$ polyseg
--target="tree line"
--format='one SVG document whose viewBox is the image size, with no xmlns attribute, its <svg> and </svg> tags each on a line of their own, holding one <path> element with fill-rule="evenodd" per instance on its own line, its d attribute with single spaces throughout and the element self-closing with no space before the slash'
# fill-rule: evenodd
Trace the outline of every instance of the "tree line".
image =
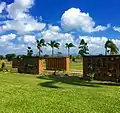
<svg viewBox="0 0 120 113">
<path fill-rule="evenodd" d="M 40 39 L 42 40 L 37 40 L 37 47 L 39 56 L 41 57 L 41 53 L 43 53 L 42 47 L 45 46 L 50 46 L 51 48 L 51 53 L 53 57 L 54 55 L 54 48 L 55 48 L 59 49 L 60 45 L 60 43 L 56 42 L 58 41 L 52 40 L 48 43 L 46 43 L 44 39 Z M 112 40 L 107 40 L 104 46 L 105 50 L 105 55 L 117 55 L 119 54 L 119 50 L 117 46 L 114 44 Z M 81 56 L 89 55 L 89 50 L 88 45 L 83 38 L 80 42 L 79 47 L 78 46 L 79 52 L 77 53 Z M 8 59 L 6 60 L 10 61 L 15 58 L 19 58 L 23 56 L 26 56 L 24 55 L 8 54 L 4 56 L 2 55 L 0 55 L 0 59 L 2 60 L 3 59 Z M 71 57 L 71 56 L 70 52 L 71 48 L 75 48 L 76 46 L 72 43 L 65 43 L 65 46 L 67 50 L 67 55 Z M 28 47 L 27 50 L 27 56 L 31 56 L 33 55 L 33 51 L 31 47 Z M 58 52 L 58 55 L 61 56 L 62 56 L 62 52 Z M 46 55 L 45 55 L 43 56 L 48 56 Z"/>
<path fill-rule="evenodd" d="M 41 52 L 42 54 L 43 52 L 41 48 L 44 46 L 48 46 L 47 45 L 51 47 L 52 49 L 52 56 L 54 56 L 54 48 L 55 48 L 59 49 L 60 43 L 59 43 L 54 40 L 52 42 L 52 39 L 49 43 L 45 43 L 45 40 L 43 39 L 39 40 L 37 40 L 37 48 L 39 52 L 39 56 L 41 56 Z M 114 44 L 112 40 L 107 40 L 104 46 L 105 50 L 105 55 L 118 55 L 119 54 L 119 50 L 115 44 Z M 78 49 L 79 49 L 78 55 L 79 54 L 81 56 L 88 55 L 89 54 L 89 50 L 88 45 L 83 38 L 80 42 Z M 65 47 L 66 47 L 68 52 L 68 56 L 70 56 L 70 49 L 74 47 L 77 47 L 72 43 L 65 43 Z M 33 49 L 32 51 L 31 47 L 28 47 L 28 55 L 32 56 L 31 55 L 33 54 Z M 57 53 L 61 55 L 63 53 L 59 52 Z"/>
<path fill-rule="evenodd" d="M 40 57 L 42 52 L 43 53 L 42 47 L 45 46 L 50 46 L 51 48 L 51 53 L 53 58 L 54 54 L 54 48 L 55 48 L 59 49 L 60 45 L 60 43 L 54 40 L 52 40 L 48 43 L 45 43 L 45 40 L 44 39 L 38 40 L 37 41 L 37 48 L 39 52 L 38 51 Z M 78 54 L 80 54 L 82 56 L 89 54 L 89 50 L 87 44 L 84 40 L 85 39 L 82 39 L 78 48 L 79 48 L 79 50 Z M 65 43 L 65 46 L 67 50 L 67 55 L 70 56 L 70 49 L 74 47 L 77 47 L 72 43 Z M 33 51 L 31 47 L 28 47 L 27 54 L 28 56 L 32 56 L 33 55 Z M 59 55 L 62 55 L 62 52 L 58 52 Z"/>
</svg>

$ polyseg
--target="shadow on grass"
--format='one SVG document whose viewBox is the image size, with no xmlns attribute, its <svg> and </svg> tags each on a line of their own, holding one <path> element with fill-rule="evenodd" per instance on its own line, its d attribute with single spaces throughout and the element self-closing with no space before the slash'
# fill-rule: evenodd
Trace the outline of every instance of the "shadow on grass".
<svg viewBox="0 0 120 113">
<path fill-rule="evenodd" d="M 113 86 L 120 86 L 120 83 L 110 82 L 105 82 L 99 81 L 97 82 L 90 82 L 93 84 L 100 85 Z"/>
<path fill-rule="evenodd" d="M 81 78 L 80 77 L 70 76 L 61 76 L 63 77 L 59 76 L 49 76 L 45 77 L 39 77 L 39 79 L 49 80 L 46 82 L 40 83 L 39 85 L 43 87 L 54 88 L 62 88 L 55 85 L 57 83 L 63 83 L 71 85 L 81 86 L 92 87 L 101 87 L 95 84 L 93 84 L 89 82 L 81 80 Z"/>
<path fill-rule="evenodd" d="M 53 81 L 50 81 L 48 82 L 40 83 L 39 85 L 43 87 L 54 88 L 62 88 L 57 86 L 54 84 L 58 82 Z"/>
</svg>

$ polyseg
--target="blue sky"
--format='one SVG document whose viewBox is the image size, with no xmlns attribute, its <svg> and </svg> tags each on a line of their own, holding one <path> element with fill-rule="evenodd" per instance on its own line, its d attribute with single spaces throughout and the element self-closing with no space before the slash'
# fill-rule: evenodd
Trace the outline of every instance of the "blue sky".
<svg viewBox="0 0 120 113">
<path fill-rule="evenodd" d="M 59 50 L 55 50 L 56 54 L 59 51 L 63 52 L 63 54 L 66 54 L 66 50 L 64 46 L 65 42 L 71 42 L 78 47 L 81 39 L 85 39 L 85 40 L 88 44 L 90 52 L 90 54 L 104 54 L 104 45 L 106 41 L 106 40 L 111 39 L 120 49 L 120 9 L 119 7 L 120 1 L 118 0 L 111 1 L 107 0 L 52 0 L 0 0 L 0 54 L 14 53 L 18 54 L 22 53 L 26 54 L 26 50 L 27 46 L 31 46 L 34 50 L 34 54 L 37 54 L 36 43 L 36 39 L 40 39 L 43 38 L 48 42 L 51 40 L 59 40 L 61 45 Z M 47 53 L 51 54 L 51 48 L 49 47 L 43 47 L 44 53 L 42 54 L 47 54 Z M 78 49 L 76 48 L 72 48 L 71 50 L 71 54 L 76 54 L 78 53 Z"/>
</svg>

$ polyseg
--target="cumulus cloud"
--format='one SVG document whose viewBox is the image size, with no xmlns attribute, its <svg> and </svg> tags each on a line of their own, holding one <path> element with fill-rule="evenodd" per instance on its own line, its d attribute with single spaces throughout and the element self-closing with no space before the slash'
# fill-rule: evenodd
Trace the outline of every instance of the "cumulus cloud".
<svg viewBox="0 0 120 113">
<path fill-rule="evenodd" d="M 82 40 L 80 39 L 84 39 L 88 44 L 89 49 L 89 53 L 92 55 L 105 54 L 105 50 L 104 46 L 106 42 L 109 38 L 105 37 L 99 37 L 85 36 L 78 36 L 80 37 L 76 40 L 76 44 L 79 45 L 78 41 L 79 42 Z M 120 40 L 116 39 L 110 39 L 118 46 L 116 47 L 120 48 Z"/>
<path fill-rule="evenodd" d="M 36 41 L 36 40 L 35 36 L 30 35 L 26 35 L 24 36 L 18 37 L 18 41 L 19 41 L 23 43 L 35 43 Z"/>
<path fill-rule="evenodd" d="M 8 16 L 9 20 L 8 20 L 5 22 L 4 22 L 3 26 L 0 27 L 1 31 L 8 31 L 12 30 L 17 32 L 19 34 L 26 34 L 36 31 L 40 31 L 44 29 L 46 25 L 47 24 L 43 23 L 36 19 L 32 16 L 29 13 L 29 9 L 33 6 L 34 2 L 33 0 L 15 0 L 14 2 L 9 5 L 6 6 L 6 11 L 8 14 Z"/>
<path fill-rule="evenodd" d="M 82 12 L 80 9 L 76 8 L 72 8 L 68 10 L 62 15 L 61 20 L 61 25 L 63 29 L 62 30 L 60 26 L 55 26 L 48 24 L 46 27 L 46 24 L 42 22 L 42 18 L 40 15 L 40 19 L 37 19 L 31 15 L 30 14 L 30 9 L 34 4 L 34 0 L 14 0 L 14 2 L 8 5 L 5 4 L 7 3 L 1 3 L 0 6 L 0 13 L 2 13 L 4 9 L 6 11 L 8 15 L 6 20 L 0 22 L 0 32 L 5 34 L 1 36 L 0 37 L 0 46 L 2 54 L 13 53 L 20 54 L 24 53 L 25 55 L 27 52 L 27 46 L 31 46 L 35 54 L 37 54 L 36 39 L 41 39 L 41 38 L 45 39 L 46 42 L 49 42 L 51 40 L 55 40 L 59 42 L 60 44 L 60 49 L 55 49 L 55 54 L 59 51 L 63 53 L 65 55 L 67 55 L 67 51 L 65 47 L 65 43 L 72 43 L 76 46 L 75 48 L 71 48 L 71 54 L 78 54 L 78 47 L 81 40 L 81 39 L 85 39 L 85 40 L 88 44 L 90 52 L 90 54 L 104 54 L 104 46 L 105 42 L 109 39 L 106 37 L 100 37 L 84 36 L 80 36 L 76 39 L 74 34 L 63 31 L 64 30 L 74 32 L 74 30 L 81 30 L 89 33 L 99 31 L 103 31 L 109 28 L 110 27 L 109 23 L 107 26 L 98 25 L 98 27 L 95 22 L 93 20 L 88 13 Z M 51 54 L 51 49 L 48 45 L 48 47 L 43 47 L 43 54 Z M 119 47 L 120 47 L 120 40 L 116 39 L 112 39 L 113 42 Z M 13 32 L 17 34 L 10 33 L 12 34 L 6 34 L 6 33 Z M 16 38 L 16 42 L 12 41 Z M 36 31 L 40 31 L 37 34 Z M 5 31 L 10 31 L 8 32 Z"/>
<path fill-rule="evenodd" d="M 62 40 L 60 39 L 64 40 L 68 39 L 71 40 L 69 39 L 74 37 L 70 34 L 68 33 L 61 33 L 61 31 L 59 27 L 58 26 L 54 26 L 50 25 L 49 24 L 48 29 L 45 30 L 40 33 L 40 34 L 42 38 L 48 41 L 53 40 Z"/>
<path fill-rule="evenodd" d="M 31 17 L 32 18 L 29 18 L 21 20 L 13 20 L 7 21 L 4 23 L 6 24 L 1 27 L 1 31 L 4 30 L 2 31 L 7 31 L 11 30 L 15 31 L 19 34 L 25 34 L 30 33 L 34 31 L 39 31 L 43 29 L 44 29 L 45 25 L 44 23 L 40 23 L 36 21 L 38 20 L 35 20 L 35 19 Z"/>
<path fill-rule="evenodd" d="M 60 44 L 60 49 L 55 49 L 55 53 L 56 55 L 58 51 L 62 52 L 63 55 L 67 55 L 67 49 L 65 47 L 65 43 L 72 43 L 76 46 L 75 48 L 71 48 L 70 53 L 73 54 L 78 54 L 79 49 L 78 49 L 81 39 L 83 39 L 88 43 L 89 51 L 90 55 L 94 55 L 103 54 L 105 53 L 105 49 L 104 46 L 106 42 L 109 39 L 106 37 L 100 37 L 84 36 L 79 36 L 76 40 L 74 36 L 70 34 L 66 34 L 59 32 L 58 31 L 57 35 L 54 36 L 53 34 L 49 34 L 49 35 L 51 38 L 49 39 L 44 36 L 44 35 L 40 38 L 43 38 L 48 42 L 53 39 L 50 39 L 53 38 L 54 40 L 58 40 L 58 41 Z M 27 47 L 30 46 L 31 46 L 34 51 L 34 54 L 37 54 L 38 51 L 36 45 L 36 41 L 35 36 L 27 35 L 23 36 L 18 38 L 18 41 L 22 42 L 18 44 L 15 44 L 10 41 L 14 39 L 15 39 L 15 35 L 14 34 L 10 34 L 6 36 L 0 36 L 0 47 L 3 52 L 4 50 L 4 53 L 13 53 L 11 52 L 19 54 L 21 53 L 22 55 L 22 53 L 27 54 Z M 43 54 L 47 54 L 51 55 L 51 47 L 49 46 L 45 47 L 43 47 L 42 50 L 43 50 Z M 116 47 L 120 48 L 120 40 L 118 39 L 110 39 L 118 46 Z M 60 38 L 57 38 L 58 37 Z"/>
<path fill-rule="evenodd" d="M 13 33 L 6 35 L 4 35 L 0 36 L 0 42 L 3 42 L 1 43 L 5 42 L 10 41 L 16 38 L 16 34 L 11 34 Z"/>
<path fill-rule="evenodd" d="M 13 50 L 14 48 L 13 47 L 15 46 L 12 46 L 16 44 L 13 44 L 12 39 L 13 41 L 16 37 L 16 34 L 11 33 L 11 34 L 4 35 L 0 36 L 0 53 L 3 54 L 7 54 L 7 52 L 9 52 Z M 13 53 L 15 52 L 14 50 Z"/>
<path fill-rule="evenodd" d="M 35 44 L 31 43 L 16 43 L 16 44 L 12 42 L 8 41 L 5 41 L 4 44 L 1 40 L 0 42 L 0 54 L 1 54 L 5 55 L 10 53 L 14 53 L 18 55 L 21 54 L 25 54 L 26 56 L 27 52 L 27 49 L 29 45 L 33 50 L 35 55 L 37 53 L 37 49 Z"/>
<path fill-rule="evenodd" d="M 2 13 L 2 12 L 5 8 L 6 7 L 6 3 L 5 2 L 1 2 L 0 5 L 0 13 Z"/>
<path fill-rule="evenodd" d="M 120 27 L 118 27 L 114 26 L 113 29 L 118 32 L 120 32 Z"/>
<path fill-rule="evenodd" d="M 54 26 L 50 25 L 49 24 L 48 29 L 45 30 L 40 33 L 39 36 L 40 37 L 44 39 L 45 39 L 46 42 L 50 42 L 51 40 L 55 40 L 59 42 L 60 43 L 60 47 L 58 51 L 58 49 L 55 49 L 55 54 L 59 51 L 63 53 L 65 55 L 67 55 L 67 52 L 65 47 L 65 43 L 69 43 L 70 42 L 76 44 L 74 42 L 74 38 L 75 38 L 72 34 L 68 33 L 62 33 L 61 29 L 57 26 Z M 44 54 L 49 54 L 47 53 L 51 54 L 51 49 L 48 45 L 48 47 L 44 47 L 42 48 L 44 52 Z M 72 49 L 71 52 L 74 53 L 76 52 Z"/>
<path fill-rule="evenodd" d="M 48 27 L 49 30 L 58 32 L 61 31 L 60 27 L 58 26 L 53 26 L 49 24 Z"/>
<path fill-rule="evenodd" d="M 85 32 L 89 32 L 90 34 L 90 32 L 103 31 L 109 28 L 110 27 L 109 23 L 107 26 L 103 26 L 99 25 L 100 26 L 95 26 L 95 23 L 88 13 L 83 12 L 78 8 L 71 8 L 66 11 L 64 13 L 61 18 L 61 25 L 64 29 L 69 31 L 70 30 L 81 30 Z"/>
<path fill-rule="evenodd" d="M 32 6 L 34 2 L 33 0 L 15 0 L 14 3 L 9 4 L 11 5 L 7 5 L 7 11 L 9 15 L 9 17 L 13 18 L 19 20 L 17 19 L 23 18 L 27 16 L 26 13 L 30 11 L 29 10 Z"/>
</svg>

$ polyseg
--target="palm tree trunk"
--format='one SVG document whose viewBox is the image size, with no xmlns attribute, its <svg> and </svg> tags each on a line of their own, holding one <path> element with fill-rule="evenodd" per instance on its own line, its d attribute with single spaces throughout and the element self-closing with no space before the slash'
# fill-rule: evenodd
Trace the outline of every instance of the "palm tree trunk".
<svg viewBox="0 0 120 113">
<path fill-rule="evenodd" d="M 52 47 L 52 58 L 54 55 L 54 47 Z"/>
<path fill-rule="evenodd" d="M 39 58 L 40 56 L 40 48 L 39 50 Z"/>
<path fill-rule="evenodd" d="M 105 55 L 107 55 L 107 48 L 105 48 Z"/>
<path fill-rule="evenodd" d="M 114 53 L 111 49 L 110 54 L 110 55 L 114 55 Z"/>
<path fill-rule="evenodd" d="M 68 56 L 70 56 L 70 48 L 68 48 Z"/>
</svg>

